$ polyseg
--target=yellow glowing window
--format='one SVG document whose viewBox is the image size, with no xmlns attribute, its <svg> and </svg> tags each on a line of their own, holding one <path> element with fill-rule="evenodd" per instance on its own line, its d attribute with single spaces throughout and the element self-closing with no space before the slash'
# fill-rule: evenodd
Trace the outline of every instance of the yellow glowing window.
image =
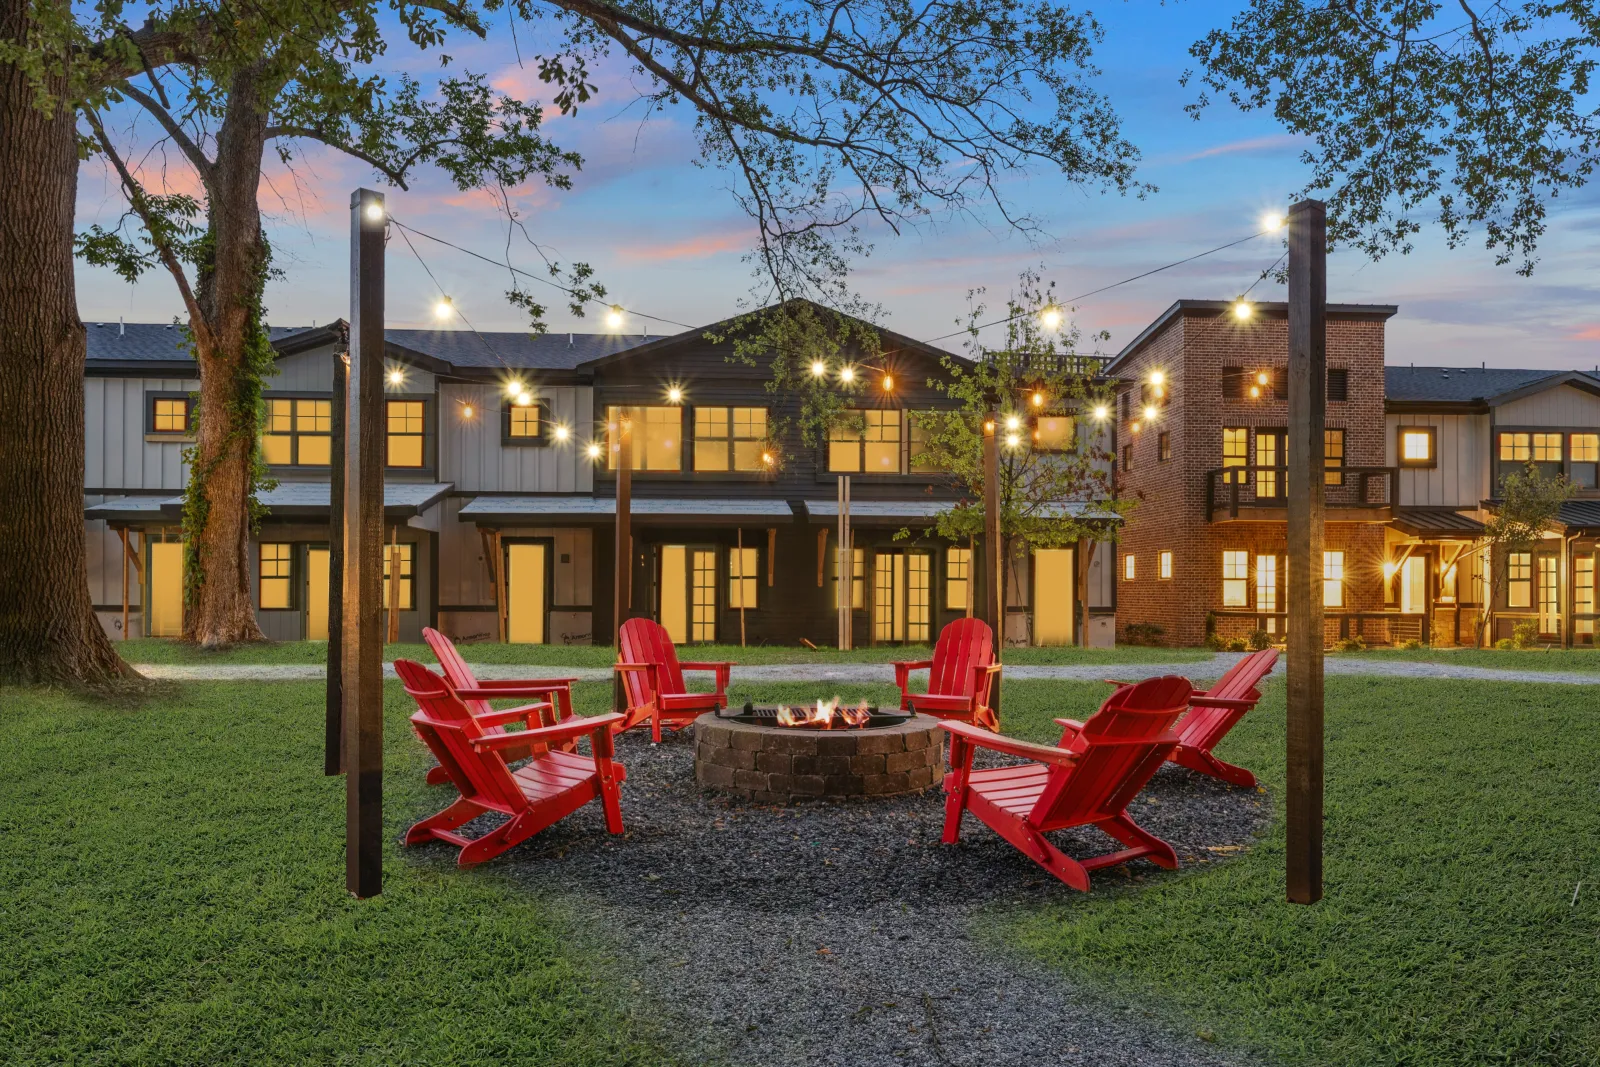
<svg viewBox="0 0 1600 1067">
<path fill-rule="evenodd" d="M 857 548 L 852 551 L 851 608 L 857 610 L 864 609 L 865 593 L 865 578 L 864 549 Z M 832 590 L 831 605 L 836 611 L 839 605 L 838 580 L 838 562 L 837 543 L 829 551 L 829 568 Z"/>
<path fill-rule="evenodd" d="M 855 472 L 887 474 L 901 474 L 902 419 L 900 410 L 858 410 L 843 412 L 843 419 L 831 429 L 829 440 L 829 471 L 845 473 Z"/>
<path fill-rule="evenodd" d="M 424 466 L 424 405 L 422 401 L 402 401 L 392 400 L 387 402 L 387 466 L 415 468 Z"/>
<path fill-rule="evenodd" d="M 735 547 L 729 550 L 729 588 L 728 607 L 734 609 L 742 608 L 753 609 L 757 607 L 758 586 L 757 577 L 757 549 L 752 547 L 744 548 Z"/>
<path fill-rule="evenodd" d="M 1344 465 L 1344 429 L 1332 428 L 1324 430 L 1324 465 L 1328 469 L 1325 475 L 1325 484 L 1336 486 L 1343 485 L 1343 473 L 1337 469 Z"/>
<path fill-rule="evenodd" d="M 295 413 L 296 463 L 300 465 L 329 465 L 331 442 L 331 400 L 297 399 L 295 403 Z"/>
<path fill-rule="evenodd" d="M 1246 607 L 1248 603 L 1249 552 L 1245 551 L 1223 551 L 1222 556 L 1222 603 L 1224 607 Z"/>
<path fill-rule="evenodd" d="M 1053 415 L 1051 416 L 1039 416 L 1036 421 L 1035 434 L 1035 446 L 1041 450 L 1064 451 L 1073 449 L 1075 437 L 1075 420 L 1069 415 Z"/>
<path fill-rule="evenodd" d="M 1128 581 L 1133 581 L 1136 577 L 1136 556 L 1132 553 L 1127 553 L 1124 558 L 1124 579 Z"/>
<path fill-rule="evenodd" d="M 1324 583 L 1323 598 L 1325 607 L 1343 607 L 1344 600 L 1345 555 L 1343 551 L 1324 551 Z"/>
<path fill-rule="evenodd" d="M 1532 554 L 1528 552 L 1512 552 L 1507 555 L 1507 606 L 1514 609 L 1531 607 L 1532 602 Z"/>
<path fill-rule="evenodd" d="M 1249 447 L 1249 431 L 1245 428 L 1223 428 L 1222 464 L 1223 468 L 1247 466 Z M 1231 482 L 1235 476 L 1227 474 L 1226 479 Z"/>
<path fill-rule="evenodd" d="M 1433 457 L 1432 445 L 1433 441 L 1432 435 L 1427 429 L 1401 430 L 1401 459 L 1403 464 L 1420 464 L 1432 462 Z"/>
<path fill-rule="evenodd" d="M 945 607 L 949 610 L 965 610 L 969 607 L 971 555 L 971 549 L 950 547 L 946 551 L 946 600 Z"/>
<path fill-rule="evenodd" d="M 1587 554 L 1574 557 L 1574 602 L 1573 607 L 1575 616 L 1595 615 L 1596 595 L 1595 572 L 1595 556 Z M 1575 618 L 1575 632 L 1581 635 L 1589 635 L 1590 641 L 1595 631 L 1595 619 Z"/>
<path fill-rule="evenodd" d="M 932 413 L 908 413 L 910 460 L 910 473 L 939 473 L 942 469 L 931 454 L 932 438 L 940 427 Z"/>
<path fill-rule="evenodd" d="M 292 575 L 291 556 L 292 545 L 285 543 L 260 543 L 259 548 L 259 606 L 263 609 L 287 609 L 291 607 L 291 579 Z"/>
<path fill-rule="evenodd" d="M 1171 551 L 1163 551 L 1159 553 L 1159 577 L 1162 579 L 1171 579 L 1173 575 L 1173 555 Z"/>
<path fill-rule="evenodd" d="M 1571 452 L 1571 458 L 1573 462 L 1600 462 L 1600 434 L 1588 433 L 1573 433 L 1570 438 Z"/>
<path fill-rule="evenodd" d="M 1277 560 L 1276 555 L 1258 555 L 1256 561 L 1256 590 L 1257 610 L 1261 612 L 1276 612 L 1278 603 Z"/>
<path fill-rule="evenodd" d="M 767 427 L 767 410 L 763 408 L 696 407 L 695 412 L 694 469 L 698 471 L 758 471 L 766 469 L 762 457 L 766 449 Z"/>
<path fill-rule="evenodd" d="M 159 433 L 184 434 L 188 429 L 188 400 L 184 398 L 157 398 L 153 401 L 152 422 L 152 432 Z"/>
<path fill-rule="evenodd" d="M 1525 462 L 1531 458 L 1531 438 L 1529 433 L 1500 433 L 1499 438 L 1499 458 L 1503 461 Z"/>
<path fill-rule="evenodd" d="M 515 403 L 508 409 L 507 437 L 522 440 L 536 440 L 541 436 L 540 403 L 535 400 L 527 404 Z"/>
<path fill-rule="evenodd" d="M 267 409 L 265 429 L 261 442 L 263 457 L 268 464 L 279 465 L 293 464 L 293 400 L 267 400 Z"/>
<path fill-rule="evenodd" d="M 389 543 L 384 545 L 383 589 L 382 610 L 387 611 L 390 605 L 392 575 L 398 583 L 393 592 L 398 597 L 397 610 L 412 610 L 414 604 L 413 545 L 409 543 Z"/>
<path fill-rule="evenodd" d="M 632 469 L 642 471 L 657 471 L 674 472 L 682 469 L 682 443 L 683 409 L 678 406 L 631 407 Z M 608 432 L 618 426 L 623 409 L 611 406 L 608 410 Z M 617 451 L 609 448 L 609 468 L 616 469 Z"/>
<path fill-rule="evenodd" d="M 1534 461 L 1559 463 L 1562 459 L 1563 434 L 1559 433 L 1533 433 L 1532 438 L 1532 451 Z"/>
</svg>

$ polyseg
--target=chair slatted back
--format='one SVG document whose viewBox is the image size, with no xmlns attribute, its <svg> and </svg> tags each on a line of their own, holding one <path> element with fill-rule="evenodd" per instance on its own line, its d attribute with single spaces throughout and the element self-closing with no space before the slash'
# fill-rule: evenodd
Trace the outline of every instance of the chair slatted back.
<svg viewBox="0 0 1600 1067">
<path fill-rule="evenodd" d="M 680 695 L 686 692 L 674 644 L 665 628 L 649 618 L 633 618 L 624 623 L 619 634 L 619 663 L 657 664 L 657 679 L 663 695 Z M 641 707 L 652 702 L 655 696 L 651 691 L 648 676 L 642 672 L 628 671 L 624 675 L 630 707 Z"/>
<path fill-rule="evenodd" d="M 1263 678 L 1272 671 L 1278 656 L 1278 650 L 1269 648 L 1251 653 L 1231 667 L 1205 695 L 1212 697 L 1237 700 L 1259 697 L 1257 687 Z M 1185 716 L 1179 728 L 1180 742 L 1187 747 L 1208 751 L 1245 715 L 1245 709 L 1196 706 Z"/>
<path fill-rule="evenodd" d="M 464 798 L 507 813 L 523 810 L 527 802 L 502 757 L 495 751 L 478 752 L 471 743 L 486 734 L 465 705 L 439 676 L 414 661 L 396 660 L 395 669 L 407 692 L 417 702 L 419 710 L 410 717 L 415 731 L 434 754 Z"/>
<path fill-rule="evenodd" d="M 1176 676 L 1164 676 L 1117 689 L 1066 746 L 1080 756 L 1072 767 L 1051 767 L 1050 780 L 1030 813 L 1028 823 L 1042 829 L 1093 822 L 1120 813 L 1165 761 L 1177 743 L 1171 728 L 1184 711 L 1192 688 L 1189 680 Z"/>
<path fill-rule="evenodd" d="M 988 677 L 983 677 L 982 692 L 975 693 L 976 668 L 987 668 L 993 661 L 992 631 L 987 623 L 978 618 L 963 618 L 946 625 L 941 631 L 933 653 L 928 686 L 928 694 L 968 697 L 978 696 L 981 703 L 987 703 Z"/>
<path fill-rule="evenodd" d="M 451 640 L 433 627 L 425 627 L 422 632 L 424 639 L 438 660 L 443 676 L 454 690 L 478 688 L 478 682 L 474 674 Z M 465 702 L 473 714 L 484 714 L 493 710 L 489 701 L 481 699 L 473 699 Z"/>
</svg>

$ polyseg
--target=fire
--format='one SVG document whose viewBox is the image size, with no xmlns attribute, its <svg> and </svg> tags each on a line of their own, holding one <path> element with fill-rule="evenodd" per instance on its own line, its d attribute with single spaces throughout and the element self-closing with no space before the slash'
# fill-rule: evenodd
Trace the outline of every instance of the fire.
<svg viewBox="0 0 1600 1067">
<path fill-rule="evenodd" d="M 844 707 L 839 697 L 826 701 L 819 699 L 814 707 L 792 707 L 784 704 L 777 709 L 776 721 L 779 726 L 827 729 L 838 727 L 864 727 L 871 717 L 868 701 L 864 700 L 854 707 Z"/>
</svg>

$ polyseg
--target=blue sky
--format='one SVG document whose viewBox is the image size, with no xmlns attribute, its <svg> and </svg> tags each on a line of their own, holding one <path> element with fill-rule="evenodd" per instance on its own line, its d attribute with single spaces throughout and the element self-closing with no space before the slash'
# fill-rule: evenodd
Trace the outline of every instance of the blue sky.
<svg viewBox="0 0 1600 1067">
<path fill-rule="evenodd" d="M 972 288 L 985 286 L 997 306 L 1022 269 L 1042 266 L 1064 296 L 1085 292 L 1253 233 L 1263 212 L 1282 207 L 1305 176 L 1294 142 L 1265 117 L 1214 105 L 1198 123 L 1182 111 L 1196 91 L 1179 85 L 1190 42 L 1234 13 L 1234 4 L 1129 2 L 1095 10 L 1106 30 L 1097 85 L 1112 101 L 1142 156 L 1138 177 L 1160 190 L 1141 201 L 1077 187 L 1045 171 L 1010 181 L 1007 193 L 1046 224 L 1047 236 L 1030 242 L 1002 232 L 987 219 L 932 222 L 917 233 L 877 235 L 875 253 L 856 269 L 857 288 L 885 308 L 884 326 L 928 339 L 954 330 Z M 726 174 L 694 166 L 693 117 L 685 110 L 641 119 L 625 73 L 600 71 L 600 95 L 575 118 L 547 118 L 546 133 L 587 158 L 572 192 L 526 189 L 517 204 L 533 236 L 564 260 L 588 260 L 621 305 L 682 323 L 702 325 L 732 314 L 748 290 L 753 228 L 733 202 Z M 1476 244 L 1448 251 L 1436 232 L 1425 232 L 1412 255 L 1371 262 L 1345 251 L 1329 258 L 1329 300 L 1398 304 L 1387 338 L 1389 363 L 1591 368 L 1600 363 L 1600 191 L 1556 204 L 1535 275 L 1522 279 Z M 361 183 L 380 187 L 365 166 L 323 150 L 307 150 L 290 173 L 274 165 L 262 190 L 277 262 L 286 275 L 269 286 L 267 304 L 273 324 L 324 322 L 348 312 L 348 192 Z M 1073 318 L 1085 332 L 1110 331 L 1105 349 L 1115 352 L 1175 299 L 1235 297 L 1282 253 L 1278 240 L 1263 238 L 1081 302 Z M 418 228 L 496 256 L 506 248 L 505 223 L 486 194 L 461 193 L 430 172 L 408 192 L 388 190 L 391 212 Z M 440 283 L 478 329 L 519 329 L 524 321 L 503 299 L 505 272 L 421 242 L 417 248 Z M 79 265 L 79 304 L 84 321 L 165 321 L 182 310 L 170 279 L 155 273 L 131 287 L 104 270 Z M 437 291 L 397 235 L 389 243 L 388 318 L 393 326 L 431 325 Z M 531 66 L 519 70 L 508 37 L 495 33 L 488 42 L 448 48 L 459 69 L 480 71 L 536 100 L 541 92 Z M 93 162 L 80 176 L 79 225 L 113 223 L 122 210 L 121 196 Z M 602 330 L 598 315 L 574 320 L 552 290 L 552 330 Z M 403 47 L 393 50 L 387 69 L 433 69 Z M 535 270 L 538 259 L 518 235 L 511 247 L 518 265 Z M 675 328 L 631 318 L 626 332 L 674 332 Z M 1281 288 L 1262 280 L 1251 296 L 1279 300 Z M 523 54 L 537 51 L 523 32 Z"/>
</svg>

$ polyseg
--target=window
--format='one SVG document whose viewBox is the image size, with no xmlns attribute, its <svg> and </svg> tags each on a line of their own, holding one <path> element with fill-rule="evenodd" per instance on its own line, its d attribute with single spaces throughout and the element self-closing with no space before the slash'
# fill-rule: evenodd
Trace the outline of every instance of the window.
<svg viewBox="0 0 1600 1067">
<path fill-rule="evenodd" d="M 716 557 L 714 552 L 709 550 L 694 550 L 692 554 L 691 622 L 691 640 L 697 642 L 715 641 L 716 636 Z"/>
<path fill-rule="evenodd" d="M 1223 551 L 1222 556 L 1222 603 L 1224 607 L 1248 607 L 1247 585 L 1249 571 L 1248 567 L 1249 553 L 1245 551 Z"/>
<path fill-rule="evenodd" d="M 531 399 L 528 403 L 513 403 L 505 407 L 502 425 L 503 443 L 509 445 L 542 445 L 546 443 L 545 429 L 549 421 L 548 403 L 541 399 Z"/>
<path fill-rule="evenodd" d="M 908 413 L 908 422 L 910 438 L 910 471 L 914 474 L 935 474 L 944 472 L 927 453 L 931 447 L 930 439 L 939 427 L 933 413 Z"/>
<path fill-rule="evenodd" d="M 1122 469 L 1126 472 L 1130 472 L 1134 469 L 1133 448 L 1132 442 L 1123 446 L 1122 465 Z"/>
<path fill-rule="evenodd" d="M 946 589 L 945 606 L 947 610 L 967 610 L 969 606 L 971 562 L 971 550 L 967 548 L 959 548 L 952 547 L 946 549 Z"/>
<path fill-rule="evenodd" d="M 1552 555 L 1539 555 L 1538 560 L 1539 577 L 1538 588 L 1539 633 L 1549 635 L 1559 633 L 1558 574 L 1558 559 Z"/>
<path fill-rule="evenodd" d="M 1457 600 L 1459 561 L 1444 568 L 1440 574 L 1439 601 L 1454 603 Z"/>
<path fill-rule="evenodd" d="M 1128 581 L 1135 581 L 1136 571 L 1136 556 L 1132 553 L 1127 553 L 1124 558 L 1124 579 Z"/>
<path fill-rule="evenodd" d="M 331 399 L 269 399 L 267 403 L 266 425 L 261 441 L 263 457 L 268 464 L 285 466 L 294 465 L 327 466 L 330 462 L 331 436 Z"/>
<path fill-rule="evenodd" d="M 632 407 L 631 448 L 631 469 L 637 471 L 655 471 L 676 472 L 682 470 L 682 451 L 681 438 L 683 417 L 682 408 L 675 406 Z M 612 406 L 607 408 L 608 436 L 611 428 L 619 424 L 623 408 Z M 616 470 L 618 455 L 617 450 L 608 447 L 609 469 Z"/>
<path fill-rule="evenodd" d="M 852 554 L 851 601 L 850 605 L 853 610 L 862 610 L 864 606 L 865 580 L 864 548 L 854 548 Z M 839 605 L 838 574 L 838 556 L 836 543 L 829 553 L 830 582 L 832 587 L 831 605 L 836 611 Z"/>
<path fill-rule="evenodd" d="M 1248 446 L 1249 430 L 1244 428 L 1223 428 L 1222 465 L 1225 468 L 1246 466 L 1248 461 Z M 1224 481 L 1231 484 L 1236 476 L 1229 474 L 1224 476 Z"/>
<path fill-rule="evenodd" d="M 1400 427 L 1398 431 L 1399 437 L 1397 452 L 1400 466 L 1411 467 L 1432 468 L 1436 466 L 1435 442 L 1435 430 L 1430 427 Z"/>
<path fill-rule="evenodd" d="M 1323 601 L 1325 607 L 1344 607 L 1343 585 L 1345 573 L 1345 555 L 1343 551 L 1324 551 L 1324 580 Z"/>
<path fill-rule="evenodd" d="M 188 397 L 171 397 L 153 396 L 151 400 L 148 432 L 155 434 L 186 436 L 189 431 L 190 401 Z"/>
<path fill-rule="evenodd" d="M 399 582 L 395 589 L 398 610 L 406 611 L 414 609 L 413 545 L 409 543 L 384 544 L 383 586 L 381 610 L 387 613 L 391 600 L 391 574 Z"/>
<path fill-rule="evenodd" d="M 387 405 L 386 465 L 390 467 L 419 468 L 424 466 L 424 402 L 419 400 L 389 400 Z"/>
<path fill-rule="evenodd" d="M 1246 393 L 1246 371 L 1240 367 L 1225 367 L 1222 372 L 1221 383 L 1223 400 L 1244 400 Z"/>
<path fill-rule="evenodd" d="M 1500 461 L 1527 462 L 1531 457 L 1531 436 L 1527 433 L 1508 433 L 1504 432 L 1499 434 L 1499 457 Z"/>
<path fill-rule="evenodd" d="M 696 407 L 694 415 L 694 470 L 699 471 L 759 471 L 765 468 L 762 457 L 766 447 L 767 429 L 767 409 L 760 407 Z"/>
<path fill-rule="evenodd" d="M 1224 400 L 1247 400 L 1252 401 L 1277 399 L 1286 395 L 1284 368 L 1261 368 L 1225 367 L 1222 373 L 1222 392 Z"/>
<path fill-rule="evenodd" d="M 1170 432 L 1163 431 L 1158 434 L 1158 462 L 1166 462 L 1171 460 L 1171 449 Z"/>
<path fill-rule="evenodd" d="M 261 609 L 287 609 L 291 607 L 292 547 L 289 543 L 264 543 L 259 544 L 259 605 Z"/>
<path fill-rule="evenodd" d="M 886 474 L 901 474 L 901 412 L 897 410 L 857 410 L 844 412 L 844 418 L 831 429 L 829 440 L 828 471 L 846 473 L 856 472 Z"/>
<path fill-rule="evenodd" d="M 1507 606 L 1514 609 L 1532 607 L 1532 554 L 1528 552 L 1510 552 L 1507 557 Z"/>
<path fill-rule="evenodd" d="M 1273 555 L 1258 555 L 1256 561 L 1256 608 L 1258 612 L 1267 613 L 1276 612 L 1278 608 L 1277 557 Z"/>
<path fill-rule="evenodd" d="M 1344 467 L 1344 430 L 1335 428 L 1324 430 L 1324 445 L 1325 485 L 1343 486 L 1344 474 L 1338 468 Z"/>
<path fill-rule="evenodd" d="M 1573 433 L 1570 438 L 1570 477 L 1580 488 L 1587 489 L 1600 488 L 1600 457 L 1600 434 L 1592 433 Z"/>
<path fill-rule="evenodd" d="M 1532 433 L 1532 446 L 1533 460 L 1546 476 L 1560 476 L 1563 472 L 1563 440 L 1565 435 L 1559 432 Z"/>
<path fill-rule="evenodd" d="M 729 584 L 728 607 L 732 609 L 744 608 L 753 609 L 758 608 L 758 551 L 755 547 L 736 548 L 729 549 Z"/>
<path fill-rule="evenodd" d="M 1345 402 L 1348 398 L 1348 370 L 1344 368 L 1328 368 L 1326 379 L 1326 401 L 1331 402 Z"/>
<path fill-rule="evenodd" d="M 1257 469 L 1256 480 L 1256 498 L 1261 499 L 1274 499 L 1282 496 L 1284 489 L 1284 472 L 1274 469 L 1285 463 L 1284 447 L 1285 431 L 1257 430 L 1256 435 L 1256 446 L 1255 457 Z"/>
<path fill-rule="evenodd" d="M 1580 616 L 1594 614 L 1596 601 L 1595 572 L 1595 555 L 1587 554 L 1574 557 L 1574 614 L 1579 617 L 1574 620 L 1574 632 L 1592 643 L 1595 630 L 1595 620 L 1591 618 L 1585 619 Z"/>
<path fill-rule="evenodd" d="M 1164 550 L 1159 553 L 1158 561 L 1159 563 L 1159 577 L 1164 580 L 1173 578 L 1173 553 L 1169 550 Z"/>
<path fill-rule="evenodd" d="M 1071 415 L 1042 415 L 1035 418 L 1034 441 L 1035 448 L 1044 451 L 1067 451 L 1073 449 L 1075 442 L 1075 421 Z"/>
</svg>

